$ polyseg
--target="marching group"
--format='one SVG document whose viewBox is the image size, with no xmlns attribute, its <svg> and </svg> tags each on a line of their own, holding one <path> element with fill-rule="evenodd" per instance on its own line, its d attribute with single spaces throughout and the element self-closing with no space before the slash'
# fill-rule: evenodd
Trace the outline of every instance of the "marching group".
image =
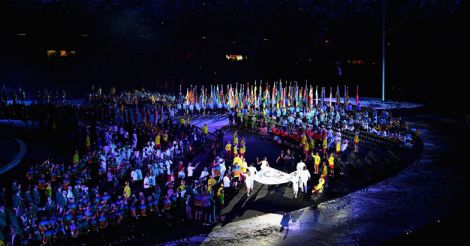
<svg viewBox="0 0 470 246">
<path fill-rule="evenodd" d="M 271 137 L 274 141 L 292 146 L 292 150 L 283 151 L 275 162 L 278 168 L 284 171 L 293 171 L 291 180 L 295 199 L 299 191 L 308 193 L 311 177 L 320 177 L 312 185 L 312 193 L 322 193 L 328 178 L 335 176 L 335 159 L 348 148 L 348 140 L 341 135 L 344 130 L 353 132 L 354 151 L 359 152 L 359 130 L 404 143 L 413 142 L 413 133 L 397 118 L 393 118 L 390 113 L 357 109 L 353 110 L 349 105 L 319 103 L 312 107 L 304 101 L 284 107 L 269 105 L 232 104 L 224 105 L 211 104 L 196 112 L 191 101 L 166 95 L 141 91 L 104 96 L 100 91 L 90 94 L 88 103 L 73 109 L 80 111 L 76 114 L 80 149 L 75 152 L 69 162 L 61 163 L 48 159 L 29 168 L 24 182 L 13 182 L 8 190 L 4 186 L 0 192 L 0 243 L 45 244 L 64 238 L 73 238 L 93 232 L 104 230 L 109 226 L 143 218 L 160 218 L 165 222 L 194 221 L 202 223 L 214 223 L 220 220 L 227 197 L 231 198 L 244 182 L 249 197 L 254 185 L 254 176 L 258 170 L 255 164 L 248 165 L 245 159 L 247 150 L 244 137 L 239 141 L 236 129 L 231 142 L 223 143 L 222 137 L 210 138 L 207 125 L 200 129 L 192 126 L 190 114 L 227 114 L 231 125 L 239 129 L 254 130 Z M 209 162 L 190 163 L 201 148 L 211 144 L 215 147 Z M 267 158 L 255 162 L 262 169 L 269 166 Z M 309 172 L 308 163 L 313 163 L 313 173 Z M 303 155 L 293 155 L 300 150 Z"/>
</svg>

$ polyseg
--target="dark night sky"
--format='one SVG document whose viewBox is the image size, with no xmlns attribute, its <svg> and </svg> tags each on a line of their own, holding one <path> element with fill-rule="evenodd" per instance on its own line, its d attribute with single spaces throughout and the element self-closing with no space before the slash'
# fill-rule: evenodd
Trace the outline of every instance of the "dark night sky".
<svg viewBox="0 0 470 246">
<path fill-rule="evenodd" d="M 223 82 L 284 79 L 303 81 L 307 79 L 321 85 L 359 84 L 364 95 L 379 97 L 380 93 L 380 54 L 382 1 L 280 1 L 237 1 L 229 0 L 199 1 L 166 1 L 144 0 L 137 1 L 71 0 L 5 0 L 0 3 L 0 21 L 2 44 L 0 48 L 0 83 L 31 88 L 66 88 L 73 91 L 83 90 L 93 83 L 107 87 L 117 85 L 118 89 L 144 86 L 151 89 L 165 82 L 170 84 Z M 392 87 L 404 89 L 402 95 L 405 99 L 426 102 L 439 97 L 449 98 L 450 93 L 455 93 L 459 98 L 465 94 L 457 88 L 465 81 L 460 78 L 464 73 L 463 59 L 466 55 L 463 1 L 400 0 L 388 2 L 387 16 L 388 84 L 389 98 L 397 97 L 397 93 L 392 93 Z M 49 58 L 45 54 L 47 49 L 64 49 L 77 51 L 77 56 L 65 59 Z M 236 63 L 224 61 L 227 53 L 243 54 L 249 58 L 245 61 Z M 337 61 L 343 62 L 344 78 L 338 78 L 335 65 Z M 366 65 L 348 65 L 346 60 L 364 60 Z"/>
</svg>

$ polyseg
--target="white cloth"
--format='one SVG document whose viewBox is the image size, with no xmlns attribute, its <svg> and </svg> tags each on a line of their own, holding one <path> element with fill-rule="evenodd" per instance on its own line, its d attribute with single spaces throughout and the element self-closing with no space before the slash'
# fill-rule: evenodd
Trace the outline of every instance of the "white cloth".
<svg viewBox="0 0 470 246">
<path fill-rule="evenodd" d="M 259 171 L 254 175 L 253 180 L 263 184 L 281 184 L 291 182 L 292 176 L 292 174 L 289 174 L 270 167 L 265 167 L 265 168 Z"/>
</svg>

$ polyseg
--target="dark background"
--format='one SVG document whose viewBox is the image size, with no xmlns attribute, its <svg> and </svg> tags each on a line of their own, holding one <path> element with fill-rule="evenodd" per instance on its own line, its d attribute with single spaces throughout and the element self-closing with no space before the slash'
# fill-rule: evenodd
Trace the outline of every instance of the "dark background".
<svg viewBox="0 0 470 246">
<path fill-rule="evenodd" d="M 177 0 L 173 1 L 141 0 L 108 1 L 100 0 L 2 0 L 0 4 L 0 83 L 33 91 L 40 88 L 66 89 L 69 95 L 81 98 L 93 83 L 107 91 L 113 84 L 119 90 L 128 88 L 177 89 L 180 83 L 190 84 L 285 80 L 303 82 L 307 79 L 323 86 L 349 84 L 353 95 L 355 86 L 359 84 L 361 96 L 381 97 L 381 53 L 382 1 L 350 0 L 325 1 L 319 0 L 310 1 L 264 0 L 255 1 L 231 0 Z M 387 2 L 387 99 L 423 102 L 435 111 L 449 112 L 447 100 L 457 102 L 451 113 L 466 108 L 466 44 L 464 18 L 464 1 L 400 0 Z M 48 49 L 77 51 L 76 57 L 50 58 L 45 54 Z M 225 61 L 225 54 L 241 54 L 248 58 L 240 62 Z M 342 63 L 343 77 L 337 77 L 337 62 Z M 354 65 L 352 60 L 361 60 L 364 64 Z"/>
</svg>

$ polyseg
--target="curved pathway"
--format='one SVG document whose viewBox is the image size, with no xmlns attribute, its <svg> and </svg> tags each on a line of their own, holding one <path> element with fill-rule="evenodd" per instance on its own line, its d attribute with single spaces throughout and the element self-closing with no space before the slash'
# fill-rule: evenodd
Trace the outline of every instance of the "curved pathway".
<svg viewBox="0 0 470 246">
<path fill-rule="evenodd" d="M 0 166 L 0 175 L 4 174 L 5 173 L 14 167 L 18 165 L 25 155 L 27 150 L 27 149 L 26 145 L 23 140 L 15 137 L 3 131 L 0 131 L 0 134 L 4 135 L 15 140 L 16 144 L 18 144 L 19 148 L 19 149 L 14 158 L 8 163 Z"/>
</svg>

